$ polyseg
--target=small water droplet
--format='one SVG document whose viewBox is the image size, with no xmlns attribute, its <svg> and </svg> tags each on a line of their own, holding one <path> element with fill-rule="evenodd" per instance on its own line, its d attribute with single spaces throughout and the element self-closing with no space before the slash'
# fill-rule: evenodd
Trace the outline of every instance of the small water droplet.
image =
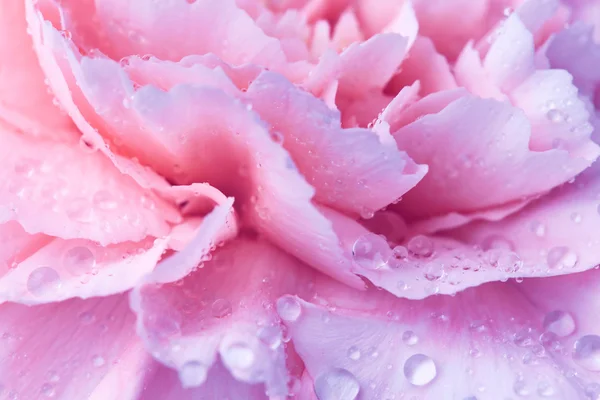
<svg viewBox="0 0 600 400">
<path fill-rule="evenodd" d="M 407 245 L 407 248 L 410 253 L 418 257 L 422 257 L 424 258 L 429 257 L 433 254 L 434 250 L 434 245 L 432 241 L 427 237 L 422 235 L 418 235 L 410 239 Z"/>
<path fill-rule="evenodd" d="M 302 310 L 300 304 L 294 297 L 290 296 L 283 296 L 277 300 L 276 308 L 279 315 L 284 321 L 289 322 L 293 322 L 297 320 L 300 316 Z"/>
<path fill-rule="evenodd" d="M 402 338 L 403 342 L 407 345 L 412 346 L 418 343 L 418 337 L 413 331 L 409 330 L 408 330 L 403 333 Z"/>
<path fill-rule="evenodd" d="M 206 366 L 196 361 L 190 361 L 185 363 L 179 371 L 179 376 L 181 383 L 184 388 L 188 388 L 200 386 L 206 379 L 208 370 Z"/>
<path fill-rule="evenodd" d="M 573 222 L 576 223 L 581 223 L 583 218 L 582 219 L 582 215 L 580 213 L 574 212 L 576 213 L 572 213 L 570 217 Z"/>
<path fill-rule="evenodd" d="M 428 384 L 433 381 L 437 374 L 437 368 L 435 362 L 429 357 L 423 354 L 415 354 L 407 359 L 404 365 L 403 371 L 406 378 L 412 385 L 419 386 L 423 386 Z"/>
<path fill-rule="evenodd" d="M 236 369 L 248 369 L 254 364 L 255 360 L 255 354 L 253 350 L 247 345 L 249 344 L 238 342 L 240 343 L 234 343 L 230 345 L 220 353 L 223 361 L 229 368 Z"/>
<path fill-rule="evenodd" d="M 547 258 L 547 263 L 549 268 L 554 269 L 571 268 L 575 267 L 578 261 L 577 255 L 573 252 L 566 246 L 560 246 L 552 248 L 548 253 Z"/>
<path fill-rule="evenodd" d="M 93 201 L 94 206 L 101 210 L 105 211 L 114 210 L 118 207 L 118 203 L 113 195 L 109 191 L 105 190 L 100 190 L 94 194 Z"/>
<path fill-rule="evenodd" d="M 560 123 L 566 120 L 568 116 L 562 111 L 554 108 L 549 110 L 546 114 L 547 119 L 551 122 L 554 123 Z"/>
<path fill-rule="evenodd" d="M 55 397 L 56 393 L 56 389 L 55 388 L 52 384 L 48 383 L 46 383 L 42 385 L 41 390 L 40 390 L 42 395 L 48 398 L 52 398 Z"/>
<path fill-rule="evenodd" d="M 542 397 L 550 397 L 554 395 L 556 393 L 552 385 L 545 381 L 542 381 L 538 383 L 537 390 L 538 395 Z"/>
<path fill-rule="evenodd" d="M 62 284 L 60 277 L 56 271 L 50 267 L 39 267 L 31 272 L 27 280 L 27 288 L 34 296 L 38 297 L 46 295 L 57 291 L 61 288 Z"/>
<path fill-rule="evenodd" d="M 347 354 L 348 358 L 352 359 L 350 360 L 356 361 L 360 359 L 361 357 L 361 351 L 356 346 L 352 346 L 348 349 Z"/>
<path fill-rule="evenodd" d="M 576 325 L 574 320 L 571 314 L 567 312 L 560 310 L 555 310 L 548 313 L 544 318 L 543 323 L 543 327 L 546 332 L 550 332 L 554 334 L 558 337 L 565 337 L 571 335 L 575 331 Z"/>
<path fill-rule="evenodd" d="M 355 261 L 361 266 L 370 269 L 378 269 L 385 266 L 391 254 L 391 250 L 385 239 L 378 235 L 371 233 L 367 233 L 356 240 L 353 245 L 352 254 Z"/>
<path fill-rule="evenodd" d="M 103 357 L 99 355 L 96 355 L 92 357 L 92 362 L 93 366 L 98 368 L 104 366 L 106 362 L 104 358 Z"/>
<path fill-rule="evenodd" d="M 336 368 L 322 374 L 316 378 L 314 385 L 315 393 L 318 399 L 319 400 L 353 400 L 357 399 L 360 389 L 360 384 L 352 373 L 344 369 Z"/>
<path fill-rule="evenodd" d="M 546 234 L 546 226 L 542 223 L 538 221 L 534 221 L 531 225 L 531 229 L 534 234 L 538 237 L 544 237 Z"/>
<path fill-rule="evenodd" d="M 95 322 L 96 318 L 94 314 L 93 313 L 88 311 L 83 312 L 79 314 L 79 319 L 82 325 L 89 325 Z"/>
<path fill-rule="evenodd" d="M 532 393 L 530 389 L 524 380 L 520 379 L 514 383 L 513 387 L 514 393 L 520 396 L 528 396 Z"/>
<path fill-rule="evenodd" d="M 280 328 L 277 326 L 263 326 L 259 331 L 257 335 L 260 341 L 270 348 L 274 349 L 278 348 L 281 344 L 282 340 L 282 336 Z"/>
<path fill-rule="evenodd" d="M 231 304 L 228 300 L 224 299 L 218 299 L 213 302 L 211 308 L 211 312 L 213 317 L 218 318 L 223 318 L 227 317 L 232 314 L 232 308 Z"/>
<path fill-rule="evenodd" d="M 94 268 L 96 261 L 94 254 L 88 247 L 82 246 L 76 246 L 67 250 L 63 256 L 62 261 L 63 266 L 70 272 L 75 275 L 88 274 Z"/>
<path fill-rule="evenodd" d="M 586 335 L 582 337 L 575 342 L 572 358 L 582 367 L 595 372 L 600 371 L 600 336 L 591 334 L 592 335 Z"/>
</svg>

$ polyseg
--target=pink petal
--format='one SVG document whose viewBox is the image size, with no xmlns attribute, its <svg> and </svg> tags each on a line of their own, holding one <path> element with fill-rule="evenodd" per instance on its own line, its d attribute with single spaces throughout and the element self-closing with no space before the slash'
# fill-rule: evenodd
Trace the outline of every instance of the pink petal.
<svg viewBox="0 0 600 400">
<path fill-rule="evenodd" d="M 597 88 L 600 81 L 600 70 L 592 67 L 600 62 L 600 45 L 594 41 L 593 34 L 593 28 L 580 22 L 576 22 L 571 26 L 556 34 L 551 40 L 546 52 L 546 54 L 553 68 L 561 68 L 567 70 L 573 77 L 574 83 L 582 94 L 590 97 L 598 103 Z"/>
<path fill-rule="evenodd" d="M 264 242 L 252 240 L 239 239 L 230 243 L 207 258 L 190 257 L 187 253 L 197 247 L 191 247 L 178 254 L 186 258 L 187 264 L 175 264 L 168 260 L 156 270 L 157 275 L 169 265 L 171 279 L 167 280 L 150 275 L 145 284 L 133 292 L 132 305 L 138 316 L 138 330 L 152 354 L 163 363 L 176 369 L 184 387 L 194 387 L 203 384 L 205 376 L 191 375 L 190 372 L 202 370 L 204 375 L 214 368 L 218 368 L 217 356 L 235 379 L 251 384 L 264 383 L 271 395 L 286 395 L 288 371 L 285 364 L 285 347 L 273 303 L 278 296 L 288 292 L 302 294 L 309 292 L 313 273 L 289 256 Z"/>
<path fill-rule="evenodd" d="M 127 299 L 121 296 L 84 300 L 74 300 L 32 307 L 8 303 L 0 306 L 0 318 L 3 344 L 0 351 L 3 394 L 8 398 L 33 399 L 51 398 L 68 399 L 132 399 L 141 387 L 143 374 L 142 366 L 147 357 L 134 331 L 134 316 L 128 308 Z M 117 373 L 130 378 L 119 380 L 114 378 Z"/>
<path fill-rule="evenodd" d="M 49 20 L 45 20 L 44 15 L 34 6 L 33 2 L 28 0 L 26 4 L 26 13 L 28 25 L 32 35 L 35 50 L 42 68 L 50 86 L 62 106 L 83 134 L 82 143 L 84 148 L 90 148 L 101 152 L 110 159 L 119 171 L 130 176 L 142 187 L 166 190 L 169 186 L 167 182 L 155 173 L 143 167 L 136 162 L 113 152 L 97 130 L 105 128 L 93 109 L 85 99 L 75 81 L 71 67 L 79 55 L 72 43 L 67 39 L 69 34 L 62 34 L 52 26 Z M 48 6 L 52 12 L 50 5 L 44 3 L 44 7 Z M 82 2 L 83 7 L 87 4 Z"/>
<path fill-rule="evenodd" d="M 597 233 L 598 209 L 598 192 L 600 188 L 600 181 L 598 177 L 598 169 L 595 165 L 576 179 L 574 183 L 567 184 L 539 200 L 535 201 L 518 213 L 497 222 L 477 222 L 464 227 L 452 233 L 452 236 L 472 244 L 481 244 L 495 238 L 511 247 L 523 260 L 530 271 L 529 276 L 559 275 L 587 270 L 599 264 L 600 260 L 595 249 L 600 243 Z"/>
<path fill-rule="evenodd" d="M 33 140 L 2 129 L 0 134 L 3 145 L 2 170 L 5 175 L 1 180 L 0 220 L 4 222 L 13 220 L 17 221 L 30 233 L 43 233 L 65 239 L 81 238 L 96 241 L 104 245 L 126 241 L 138 241 L 149 235 L 157 237 L 167 235 L 169 228 L 167 222 L 177 215 L 177 211 L 150 193 L 139 188 L 133 180 L 117 171 L 102 155 L 71 146 L 47 141 Z"/>
<path fill-rule="evenodd" d="M 421 87 L 420 94 L 423 96 L 434 92 L 453 89 L 457 87 L 456 81 L 451 72 L 450 67 L 446 59 L 437 52 L 431 40 L 425 37 L 418 37 L 410 51 L 407 58 L 402 64 L 400 73 L 393 78 L 388 89 L 395 93 L 404 87 L 419 80 Z"/>
<path fill-rule="evenodd" d="M 72 131 L 72 122 L 58 107 L 53 104 L 53 97 L 44 81 L 44 77 L 32 47 L 31 39 L 26 33 L 25 10 L 23 2 L 8 0 L 2 2 L 0 18 L 0 67 L 0 119 L 5 121 L 32 135 L 51 139 L 66 140 L 72 140 L 78 136 Z"/>
<path fill-rule="evenodd" d="M 520 110 L 499 101 L 466 95 L 449 104 L 436 114 L 428 114 L 396 131 L 394 135 L 400 148 L 405 150 L 417 162 L 429 165 L 429 173 L 415 188 L 405 195 L 399 207 L 410 216 L 417 217 L 435 216 L 451 212 L 468 213 L 500 205 L 543 193 L 568 180 L 589 166 L 598 155 L 598 146 L 589 140 L 574 142 L 566 149 L 558 148 L 545 151 L 530 151 L 531 128 L 527 119 Z M 411 107 L 417 112 L 422 106 L 426 109 L 442 100 L 445 95 L 441 93 L 429 96 Z M 411 114 L 410 107 L 406 113 Z"/>
<path fill-rule="evenodd" d="M 185 388 L 181 385 L 177 372 L 156 363 L 152 367 L 152 372 L 148 373 L 144 387 L 140 394 L 140 398 L 144 400 L 177 400 L 220 399 L 269 400 L 265 393 L 264 386 L 258 384 L 252 385 L 239 381 L 232 377 L 228 370 L 224 367 L 220 361 L 217 361 L 208 373 L 205 383 L 201 387 Z"/>
<path fill-rule="evenodd" d="M 595 351 L 600 341 L 598 320 L 593 317 L 598 311 L 597 291 L 600 278 L 598 271 L 589 271 L 579 278 L 556 278 L 527 281 L 521 285 L 515 283 L 487 285 L 458 294 L 454 297 L 438 296 L 418 302 L 395 299 L 381 292 L 374 291 L 359 293 L 329 282 L 317 282 L 314 305 L 288 295 L 278 301 L 296 305 L 301 311 L 292 315 L 282 315 L 296 350 L 303 360 L 314 390 L 319 397 L 352 398 L 349 393 L 368 399 L 383 399 L 401 395 L 407 398 L 441 399 L 446 398 L 465 399 L 490 395 L 494 398 L 512 398 L 519 397 L 572 399 L 583 397 L 584 391 L 593 394 L 598 388 L 597 355 Z"/>
<path fill-rule="evenodd" d="M 454 75 L 458 84 L 464 87 L 474 94 L 484 98 L 493 98 L 501 101 L 507 98 L 497 85 L 491 78 L 490 75 L 483 65 L 480 55 L 474 47 L 472 42 L 468 42 L 465 46 L 459 56 L 454 66 Z"/>
<path fill-rule="evenodd" d="M 353 10 L 346 10 L 341 16 L 335 27 L 331 41 L 337 51 L 342 51 L 355 42 L 362 42 L 364 39 L 364 35 L 360 28 L 359 23 Z"/>
<path fill-rule="evenodd" d="M 247 95 L 253 107 L 270 126 L 271 130 L 282 135 L 282 144 L 291 155 L 298 169 L 316 190 L 316 200 L 333 207 L 358 214 L 377 210 L 388 205 L 405 193 L 423 177 L 426 171 L 423 167 L 416 165 L 404 154 L 398 151 L 394 143 L 388 144 L 381 143 L 373 132 L 365 129 L 341 129 L 338 113 L 330 110 L 323 102 L 296 88 L 282 77 L 272 73 L 265 72 L 258 77 L 248 89 Z M 361 155 L 349 158 L 348 154 Z"/>
<path fill-rule="evenodd" d="M 362 43 L 356 43 L 347 48 L 341 55 L 341 65 L 339 95 L 352 99 L 359 98 L 370 91 L 383 89 L 400 65 L 405 56 L 407 45 L 407 39 L 398 34 L 388 33 L 377 35 Z"/>
<path fill-rule="evenodd" d="M 152 271 L 166 249 L 168 241 L 148 239 L 141 243 L 123 243 L 106 247 L 87 240 L 71 240 L 53 239 L 35 251 L 22 261 L 2 272 L 0 280 L 0 302 L 10 301 L 26 304 L 38 304 L 59 301 L 75 297 L 84 298 L 110 295 L 123 292 L 132 288 L 147 274 Z"/>
</svg>

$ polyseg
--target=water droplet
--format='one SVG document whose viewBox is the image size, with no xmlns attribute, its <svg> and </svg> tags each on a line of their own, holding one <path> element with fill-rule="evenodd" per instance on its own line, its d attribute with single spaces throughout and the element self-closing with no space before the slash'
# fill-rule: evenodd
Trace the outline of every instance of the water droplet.
<svg viewBox="0 0 600 400">
<path fill-rule="evenodd" d="M 83 312 L 79 314 L 79 319 L 82 325 L 89 325 L 95 322 L 96 318 L 94 314 L 93 313 L 88 311 Z"/>
<path fill-rule="evenodd" d="M 66 211 L 68 217 L 76 221 L 84 223 L 88 223 L 92 221 L 93 214 L 89 203 L 86 199 L 80 198 L 76 198 L 70 202 Z"/>
<path fill-rule="evenodd" d="M 94 268 L 96 261 L 94 254 L 88 247 L 82 246 L 76 246 L 67 250 L 63 256 L 62 263 L 65 268 L 74 275 L 87 274 Z"/>
<path fill-rule="evenodd" d="M 265 326 L 260 329 L 257 335 L 260 341 L 270 348 L 274 349 L 278 348 L 281 344 L 282 340 L 282 336 L 280 328 L 277 326 Z"/>
<path fill-rule="evenodd" d="M 109 192 L 105 190 L 100 190 L 94 194 L 93 201 L 94 206 L 101 210 L 107 211 L 114 210 L 118 207 L 118 203 L 113 195 Z"/>
<path fill-rule="evenodd" d="M 182 367 L 179 372 L 179 376 L 181 383 L 184 388 L 189 388 L 199 386 L 206 380 L 208 370 L 206 366 L 196 361 L 190 361 L 185 363 Z"/>
<path fill-rule="evenodd" d="M 546 114 L 547 119 L 553 123 L 560 123 L 566 120 L 568 116 L 562 111 L 554 108 L 549 110 Z"/>
<path fill-rule="evenodd" d="M 348 358 L 355 361 L 359 360 L 361 357 L 361 351 L 355 346 L 351 346 L 348 350 L 347 354 Z"/>
<path fill-rule="evenodd" d="M 248 369 L 254 364 L 255 360 L 255 354 L 253 350 L 246 343 L 242 343 L 238 342 L 230 345 L 222 351 L 221 356 L 223 361 L 229 368 L 236 369 Z"/>
<path fill-rule="evenodd" d="M 499 235 L 490 235 L 483 240 L 481 244 L 482 249 L 486 251 L 494 249 L 501 250 L 505 250 L 514 251 L 514 246 L 512 242 L 504 237 Z"/>
<path fill-rule="evenodd" d="M 524 380 L 520 379 L 514 383 L 513 387 L 514 393 L 520 396 L 530 396 L 528 395 L 532 393 L 531 392 Z"/>
<path fill-rule="evenodd" d="M 578 261 L 577 255 L 573 252 L 566 246 L 560 246 L 552 248 L 548 253 L 547 258 L 547 263 L 549 268 L 554 269 L 571 268 L 575 267 Z"/>
<path fill-rule="evenodd" d="M 572 213 L 570 217 L 573 222 L 576 223 L 581 223 L 583 218 L 582 219 L 582 215 L 576 212 L 574 213 Z"/>
<path fill-rule="evenodd" d="M 317 377 L 314 384 L 315 393 L 318 399 L 319 400 L 355 400 L 358 396 L 360 389 L 360 384 L 352 373 L 344 369 L 339 368 L 335 368 Z"/>
<path fill-rule="evenodd" d="M 577 340 L 574 347 L 573 358 L 580 366 L 594 372 L 600 371 L 600 336 L 591 334 L 584 336 Z"/>
<path fill-rule="evenodd" d="M 542 397 L 550 397 L 554 395 L 555 391 L 553 387 L 549 383 L 545 381 L 542 381 L 538 383 L 537 390 L 538 395 Z"/>
<path fill-rule="evenodd" d="M 410 239 L 407 245 L 407 248 L 409 252 L 418 257 L 429 257 L 433 254 L 434 248 L 433 242 L 426 236 L 419 235 Z"/>
<path fill-rule="evenodd" d="M 544 237 L 546 234 L 546 226 L 542 223 L 538 221 L 534 221 L 531 225 L 531 231 L 538 237 Z"/>
<path fill-rule="evenodd" d="M 31 272 L 27 280 L 27 289 L 35 296 L 43 296 L 59 290 L 62 285 L 59 274 L 52 267 L 39 267 Z"/>
<path fill-rule="evenodd" d="M 408 330 L 403 333 L 402 338 L 403 342 L 407 345 L 412 346 L 418 343 L 418 337 L 413 331 L 409 330 Z"/>
<path fill-rule="evenodd" d="M 52 398 L 55 397 L 56 393 L 56 389 L 55 388 L 52 384 L 48 383 L 46 383 L 42 385 L 41 390 L 41 394 L 46 397 L 48 398 Z"/>
<path fill-rule="evenodd" d="M 437 374 L 437 368 L 435 362 L 429 357 L 423 354 L 415 354 L 406 360 L 403 370 L 406 378 L 410 383 L 416 386 L 423 386 L 428 384 L 433 381 Z"/>
<path fill-rule="evenodd" d="M 289 322 L 293 322 L 297 320 L 300 316 L 301 312 L 301 306 L 299 302 L 295 298 L 291 296 L 283 296 L 277 300 L 277 304 L 276 305 L 278 314 L 284 321 Z"/>
<path fill-rule="evenodd" d="M 232 305 L 228 300 L 224 299 L 218 299 L 213 302 L 211 308 L 211 312 L 213 317 L 218 318 L 223 318 L 227 317 L 232 314 Z"/>
<path fill-rule="evenodd" d="M 92 362 L 93 366 L 98 368 L 104 366 L 106 362 L 104 358 L 102 356 L 98 355 L 92 357 Z"/>
<path fill-rule="evenodd" d="M 435 262 L 428 263 L 425 269 L 424 276 L 426 280 L 433 282 L 441 279 L 445 275 L 444 266 L 442 263 L 434 261 Z"/>
<path fill-rule="evenodd" d="M 503 15 L 506 17 L 508 17 L 513 13 L 514 9 L 510 7 L 505 7 L 503 10 Z"/>
<path fill-rule="evenodd" d="M 544 318 L 543 323 L 543 327 L 545 331 L 553 333 L 558 337 L 565 337 L 571 335 L 575 331 L 576 325 L 574 320 L 571 314 L 567 312 L 560 310 L 555 310 L 548 313 Z"/>
<path fill-rule="evenodd" d="M 385 239 L 378 235 L 371 233 L 367 233 L 356 240 L 352 249 L 353 259 L 361 266 L 370 269 L 379 269 L 386 265 L 387 260 L 390 258 L 391 250 Z"/>
</svg>

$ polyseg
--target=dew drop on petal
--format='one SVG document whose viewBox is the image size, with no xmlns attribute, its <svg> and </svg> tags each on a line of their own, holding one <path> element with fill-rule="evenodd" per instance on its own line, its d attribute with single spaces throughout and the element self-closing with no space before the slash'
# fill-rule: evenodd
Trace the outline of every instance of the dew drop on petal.
<svg viewBox="0 0 600 400">
<path fill-rule="evenodd" d="M 573 252 L 566 246 L 560 246 L 552 248 L 548 253 L 547 258 L 547 263 L 549 268 L 554 269 L 571 268 L 575 267 L 578 261 L 577 255 Z"/>
<path fill-rule="evenodd" d="M 106 362 L 104 358 L 102 356 L 98 355 L 97 355 L 92 358 L 92 363 L 94 367 L 100 367 L 104 366 Z"/>
<path fill-rule="evenodd" d="M 566 120 L 567 119 L 567 115 L 562 111 L 554 108 L 551 108 L 546 114 L 547 119 L 551 122 L 554 123 L 560 123 Z"/>
<path fill-rule="evenodd" d="M 295 298 L 291 296 L 283 296 L 277 300 L 276 306 L 277 312 L 282 319 L 287 322 L 293 322 L 297 320 L 300 316 L 301 312 L 301 306 L 299 302 Z"/>
<path fill-rule="evenodd" d="M 360 359 L 361 357 L 361 351 L 355 346 L 351 346 L 348 350 L 347 355 L 351 360 L 356 361 Z"/>
<path fill-rule="evenodd" d="M 567 312 L 560 310 L 555 310 L 548 313 L 544 318 L 543 323 L 543 327 L 546 332 L 550 332 L 554 334 L 558 337 L 565 337 L 571 335 L 575 331 L 576 325 L 574 320 L 571 314 Z"/>
<path fill-rule="evenodd" d="M 409 330 L 408 330 L 403 333 L 402 338 L 403 342 L 407 345 L 412 346 L 418 343 L 418 337 L 413 331 Z"/>
<path fill-rule="evenodd" d="M 282 341 L 282 334 L 280 328 L 277 326 L 264 326 L 258 332 L 257 336 L 261 342 L 267 346 L 272 349 L 276 349 L 281 345 Z"/>
<path fill-rule="evenodd" d="M 586 335 L 578 339 L 575 343 L 572 357 L 579 365 L 588 370 L 596 372 L 600 370 L 600 336 L 591 334 L 590 335 Z"/>
<path fill-rule="evenodd" d="M 315 394 L 316 394 L 318 400 L 353 400 L 357 399 L 360 389 L 359 383 L 353 374 L 345 369 L 338 368 L 334 368 L 317 377 L 314 383 Z"/>
<path fill-rule="evenodd" d="M 27 280 L 27 289 L 35 296 L 43 296 L 59 290 L 62 285 L 60 277 L 56 270 L 50 267 L 39 267 L 31 272 Z"/>
<path fill-rule="evenodd" d="M 179 372 L 179 376 L 181 383 L 184 388 L 187 388 L 199 386 L 206 380 L 208 370 L 206 366 L 196 361 L 189 361 L 184 364 L 181 368 Z"/>
<path fill-rule="evenodd" d="M 410 253 L 418 257 L 429 257 L 433 254 L 434 248 L 433 242 L 427 237 L 422 235 L 418 235 L 410 239 L 407 245 L 407 248 Z"/>
<path fill-rule="evenodd" d="M 531 392 L 529 387 L 524 380 L 520 379 L 514 383 L 513 387 L 514 393 L 520 396 L 528 396 L 532 393 Z"/>
<path fill-rule="evenodd" d="M 96 263 L 94 254 L 88 247 L 82 246 L 76 246 L 67 250 L 63 256 L 62 263 L 67 270 L 75 275 L 86 274 L 90 273 Z"/>
<path fill-rule="evenodd" d="M 231 304 L 228 300 L 224 299 L 217 299 L 212 303 L 211 310 L 212 316 L 216 318 L 223 318 L 227 317 L 232 314 L 232 308 Z"/>
<path fill-rule="evenodd" d="M 385 265 L 391 254 L 391 250 L 386 240 L 380 236 L 372 233 L 367 233 L 356 240 L 353 245 L 352 252 L 353 257 L 356 262 L 363 267 L 370 269 L 379 269 Z"/>
<path fill-rule="evenodd" d="M 101 210 L 107 211 L 116 209 L 118 207 L 118 203 L 113 195 L 109 192 L 105 190 L 100 190 L 94 194 L 93 201 L 94 206 Z"/>
<path fill-rule="evenodd" d="M 223 361 L 225 365 L 232 369 L 248 369 L 254 364 L 255 360 L 255 354 L 253 350 L 245 343 L 233 343 L 226 348 L 221 352 L 221 356 Z"/>
<path fill-rule="evenodd" d="M 550 397 L 554 396 L 556 392 L 555 391 L 553 386 L 549 383 L 545 381 L 542 381 L 538 383 L 537 390 L 538 395 L 542 397 Z"/>
<path fill-rule="evenodd" d="M 415 354 L 407 359 L 404 365 L 403 371 L 406 378 L 412 385 L 419 386 L 423 386 L 428 384 L 433 381 L 437 374 L 437 368 L 435 362 L 429 357 L 423 354 Z"/>
</svg>

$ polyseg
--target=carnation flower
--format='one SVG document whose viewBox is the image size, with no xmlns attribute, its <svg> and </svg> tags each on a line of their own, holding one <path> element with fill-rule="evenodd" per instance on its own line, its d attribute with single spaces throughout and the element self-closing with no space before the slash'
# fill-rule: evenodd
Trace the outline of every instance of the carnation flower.
<svg viewBox="0 0 600 400">
<path fill-rule="evenodd" d="M 600 182 L 597 110 L 600 106 L 599 2 L 590 0 L 130 0 L 0 0 L 0 238 L 0 366 L 0 396 L 7 399 L 172 400 L 297 400 L 502 399 L 515 398 L 600 399 L 600 272 Z"/>
</svg>

